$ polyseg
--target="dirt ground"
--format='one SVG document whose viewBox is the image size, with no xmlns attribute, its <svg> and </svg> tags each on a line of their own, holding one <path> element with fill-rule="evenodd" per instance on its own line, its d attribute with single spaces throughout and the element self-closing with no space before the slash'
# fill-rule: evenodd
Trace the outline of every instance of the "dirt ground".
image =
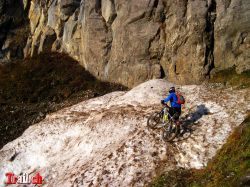
<svg viewBox="0 0 250 187">
<path fill-rule="evenodd" d="M 40 121 L 45 118 L 48 113 L 54 112 L 60 109 L 77 103 L 81 101 L 105 94 L 117 90 L 124 90 L 128 89 L 120 85 L 104 82 L 97 80 L 74 60 L 66 55 L 62 54 L 53 53 L 51 54 L 44 54 L 28 59 L 16 61 L 8 64 L 0 65 L 0 147 L 1 148 L 7 143 L 17 138 L 31 125 Z"/>
</svg>

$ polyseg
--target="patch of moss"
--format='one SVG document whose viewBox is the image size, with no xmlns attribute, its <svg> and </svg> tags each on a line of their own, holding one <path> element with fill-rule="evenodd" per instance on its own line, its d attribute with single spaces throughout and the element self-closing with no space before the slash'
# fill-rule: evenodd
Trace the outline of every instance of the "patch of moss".
<svg viewBox="0 0 250 187">
<path fill-rule="evenodd" d="M 191 181 L 193 176 L 192 175 L 192 170 L 179 169 L 177 170 L 173 170 L 168 172 L 153 180 L 153 182 L 148 186 L 155 187 L 174 187 L 172 186 L 181 187 L 185 187 L 187 186 L 189 181 Z"/>
<path fill-rule="evenodd" d="M 191 170 L 181 170 L 171 171 L 155 179 L 150 186 L 159 187 L 177 186 L 178 187 L 186 186 L 199 187 L 213 187 L 217 186 L 222 187 L 247 186 L 242 178 L 246 174 L 250 175 L 250 115 L 248 115 L 247 119 L 238 127 L 228 139 L 226 144 L 220 149 L 215 157 L 208 163 L 207 167 L 201 170 L 197 170 L 193 169 Z M 249 182 L 248 180 L 248 185 L 250 185 Z"/>
<path fill-rule="evenodd" d="M 230 137 L 229 137 L 227 142 L 217 154 L 213 160 L 209 162 L 207 168 L 201 173 L 197 172 L 196 175 L 197 180 L 192 182 L 190 186 L 203 186 L 204 182 L 208 186 L 240 186 L 240 178 L 245 174 L 250 172 L 250 114 L 240 127 L 238 127 Z"/>
<path fill-rule="evenodd" d="M 217 72 L 209 81 L 209 82 L 214 83 L 222 83 L 226 85 L 227 86 L 231 86 L 237 88 L 242 89 L 250 87 L 250 72 L 249 70 L 241 73 L 242 74 L 237 74 L 235 68 L 236 67 L 233 67 L 231 68 Z"/>
</svg>

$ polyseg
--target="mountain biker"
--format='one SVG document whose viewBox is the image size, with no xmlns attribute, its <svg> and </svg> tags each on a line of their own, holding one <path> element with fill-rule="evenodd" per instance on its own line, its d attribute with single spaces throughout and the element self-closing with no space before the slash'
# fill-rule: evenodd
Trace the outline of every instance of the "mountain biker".
<svg viewBox="0 0 250 187">
<path fill-rule="evenodd" d="M 178 98 L 175 91 L 175 87 L 170 87 L 169 92 L 169 94 L 165 99 L 161 100 L 161 103 L 165 105 L 169 108 L 169 114 L 171 115 L 167 117 L 170 119 L 170 116 L 173 117 L 176 122 L 177 125 L 179 125 L 179 118 L 181 114 L 181 104 L 178 103 Z M 170 108 L 167 104 L 168 101 L 170 101 L 170 106 L 171 104 Z"/>
</svg>

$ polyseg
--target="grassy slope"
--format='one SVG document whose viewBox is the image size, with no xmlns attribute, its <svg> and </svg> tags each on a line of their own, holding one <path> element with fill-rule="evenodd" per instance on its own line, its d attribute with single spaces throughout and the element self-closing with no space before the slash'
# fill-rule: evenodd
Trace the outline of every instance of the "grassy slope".
<svg viewBox="0 0 250 187">
<path fill-rule="evenodd" d="M 250 114 L 245 121 L 238 127 L 228 139 L 227 143 L 220 149 L 215 157 L 210 161 L 205 169 L 199 170 L 191 169 L 193 170 L 184 170 L 180 169 L 176 171 L 172 171 L 161 176 L 155 179 L 150 186 L 159 187 L 167 186 L 185 187 L 183 186 L 202 187 L 212 187 L 216 186 L 220 187 L 243 186 L 242 177 L 246 174 L 250 174 Z M 250 183 L 247 184 L 250 185 Z"/>
<path fill-rule="evenodd" d="M 250 175 L 250 115 L 241 126 L 239 126 L 229 138 L 227 142 L 212 161 L 208 163 L 208 166 L 203 170 L 194 171 L 194 181 L 191 182 L 190 186 L 240 186 L 240 179 L 244 174 L 249 173 Z"/>
</svg>

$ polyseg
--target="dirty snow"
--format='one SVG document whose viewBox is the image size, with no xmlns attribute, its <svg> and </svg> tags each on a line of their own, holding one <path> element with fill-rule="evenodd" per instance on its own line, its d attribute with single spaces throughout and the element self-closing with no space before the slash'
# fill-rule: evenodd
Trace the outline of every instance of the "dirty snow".
<svg viewBox="0 0 250 187">
<path fill-rule="evenodd" d="M 127 92 L 114 92 L 101 97 L 88 100 L 49 115 L 41 122 L 30 127 L 24 132 L 22 136 L 4 146 L 0 153 L 0 185 L 4 187 L 5 173 L 11 171 L 18 175 L 25 172 L 30 173 L 40 172 L 46 182 L 45 186 L 143 186 L 149 182 L 162 170 L 175 168 L 177 166 L 189 168 L 200 168 L 206 165 L 207 161 L 213 157 L 218 149 L 224 144 L 231 131 L 243 121 L 247 110 L 250 110 L 249 90 L 233 91 L 229 89 L 214 88 L 210 85 L 192 86 L 184 86 L 180 88 L 187 98 L 187 103 L 184 109 L 184 113 L 192 113 L 192 117 L 195 121 L 195 129 L 189 137 L 176 141 L 172 144 L 166 143 L 161 139 L 161 131 L 146 128 L 146 120 L 150 113 L 161 109 L 160 100 L 166 95 L 166 88 L 173 85 L 163 80 L 150 80 Z"/>
</svg>

